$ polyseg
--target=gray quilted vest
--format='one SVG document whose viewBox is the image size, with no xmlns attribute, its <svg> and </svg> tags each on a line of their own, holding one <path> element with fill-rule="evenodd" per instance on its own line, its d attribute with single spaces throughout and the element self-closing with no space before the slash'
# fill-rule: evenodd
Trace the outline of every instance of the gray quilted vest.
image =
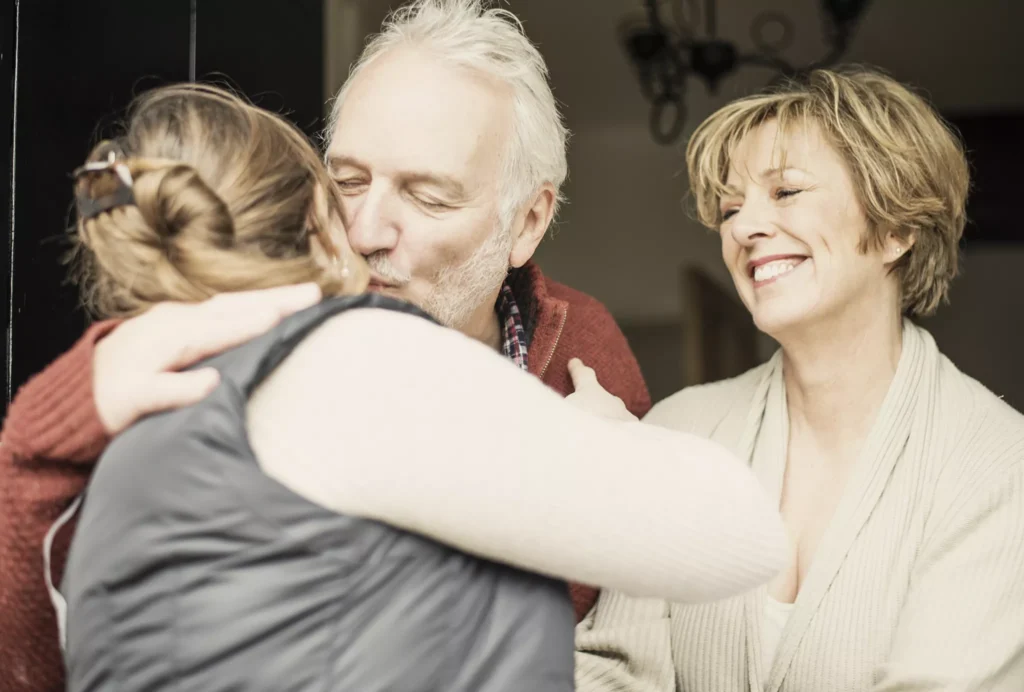
<svg viewBox="0 0 1024 692">
<path fill-rule="evenodd" d="M 118 437 L 104 454 L 86 491 L 62 586 L 67 605 L 65 658 L 70 692 L 184 690 L 206 692 L 225 690 L 392 692 L 568 692 L 573 690 L 573 613 L 566 584 L 464 554 L 437 542 L 374 522 L 333 513 L 288 490 L 261 472 L 247 441 L 244 410 L 250 393 L 310 331 L 345 309 L 375 307 L 421 314 L 413 308 L 377 295 L 329 300 L 291 317 L 269 333 L 205 363 L 221 371 L 222 385 L 199 405 L 146 418 Z"/>
</svg>

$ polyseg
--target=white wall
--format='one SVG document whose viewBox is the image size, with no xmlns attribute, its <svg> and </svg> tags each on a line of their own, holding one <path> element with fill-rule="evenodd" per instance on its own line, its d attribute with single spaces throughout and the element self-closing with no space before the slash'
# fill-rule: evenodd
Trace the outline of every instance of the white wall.
<svg viewBox="0 0 1024 692">
<path fill-rule="evenodd" d="M 686 182 L 681 151 L 653 144 L 645 127 L 600 126 L 575 132 L 569 153 L 570 177 L 566 190 L 569 202 L 563 209 L 558 226 L 538 250 L 537 261 L 557 278 L 602 300 L 616 315 L 633 320 L 675 319 L 681 311 L 680 273 L 685 265 L 698 265 L 729 286 L 729 278 L 721 262 L 719 238 L 691 219 L 684 209 Z"/>
</svg>

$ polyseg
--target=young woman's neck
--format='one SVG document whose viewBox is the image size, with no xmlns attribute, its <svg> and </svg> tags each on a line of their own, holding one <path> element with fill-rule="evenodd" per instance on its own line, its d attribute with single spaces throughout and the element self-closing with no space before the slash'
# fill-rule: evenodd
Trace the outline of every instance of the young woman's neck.
<svg viewBox="0 0 1024 692">
<path fill-rule="evenodd" d="M 903 322 L 898 309 L 878 310 L 875 303 L 857 310 L 853 307 L 836 318 L 808 326 L 780 341 L 783 347 L 783 364 L 791 431 L 796 430 L 811 433 L 823 449 L 857 449 L 874 422 L 892 381 L 901 355 Z"/>
</svg>

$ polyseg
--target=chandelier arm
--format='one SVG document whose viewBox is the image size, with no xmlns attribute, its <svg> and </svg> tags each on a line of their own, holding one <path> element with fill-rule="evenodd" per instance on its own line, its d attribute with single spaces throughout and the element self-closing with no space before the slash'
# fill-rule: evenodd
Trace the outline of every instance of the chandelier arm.
<svg viewBox="0 0 1024 692">
<path fill-rule="evenodd" d="M 644 69 L 644 75 L 641 81 L 641 90 L 645 99 L 653 104 L 657 104 L 665 100 L 674 100 L 682 98 L 682 93 L 685 89 L 685 81 L 688 75 L 688 68 L 681 60 L 679 55 L 673 51 L 666 50 L 658 61 L 647 65 Z"/>
<path fill-rule="evenodd" d="M 680 137 L 685 124 L 685 107 L 682 100 L 682 93 L 673 98 L 666 96 L 654 103 L 651 109 L 649 125 L 652 137 L 656 142 L 662 145 L 671 145 Z M 663 126 L 665 108 L 673 108 L 673 116 L 667 128 Z"/>
<path fill-rule="evenodd" d="M 670 46 L 674 61 L 677 65 L 684 73 L 692 69 L 691 58 L 693 50 L 698 43 L 681 39 Z"/>
<path fill-rule="evenodd" d="M 828 16 L 825 29 L 826 50 L 821 58 L 803 66 L 796 66 L 780 55 L 793 38 L 793 24 L 783 13 L 763 12 L 756 15 L 750 30 L 757 50 L 739 55 L 736 44 L 717 37 L 717 8 L 715 0 L 644 0 L 647 18 L 646 26 L 639 26 L 634 22 L 622 28 L 622 40 L 639 76 L 643 95 L 651 103 L 650 128 L 653 138 L 660 144 L 672 144 L 682 135 L 687 114 L 685 96 L 688 77 L 693 74 L 703 79 L 712 93 L 719 80 L 740 65 L 753 65 L 772 69 L 789 78 L 836 64 L 848 50 L 856 24 L 868 0 L 846 5 L 837 1 L 824 3 Z M 783 33 L 774 41 L 766 39 L 763 31 L 771 24 L 777 24 Z M 666 22 L 658 10 L 666 2 L 670 4 L 671 14 Z"/>
<path fill-rule="evenodd" d="M 664 32 L 665 28 L 661 19 L 658 9 L 658 0 L 647 0 L 645 2 L 647 18 L 650 25 L 655 31 Z"/>
<path fill-rule="evenodd" d="M 694 40 L 693 38 L 680 35 L 680 37 L 671 45 L 678 54 L 687 53 L 693 49 L 697 45 L 698 41 Z"/>
<path fill-rule="evenodd" d="M 694 41 L 694 30 L 697 25 L 698 19 L 688 19 L 687 14 L 694 14 L 692 8 L 689 12 L 684 9 L 688 5 L 692 7 L 694 4 L 693 0 L 670 0 L 671 4 L 673 19 L 679 29 L 679 33 L 688 41 Z"/>
<path fill-rule="evenodd" d="M 705 0 L 704 16 L 705 28 L 708 38 L 715 39 L 718 37 L 717 28 L 717 14 L 715 0 Z"/>
<path fill-rule="evenodd" d="M 794 29 L 791 21 L 782 12 L 772 11 L 762 11 L 755 16 L 750 27 L 750 36 L 756 48 L 762 53 L 769 55 L 776 55 L 782 53 L 792 44 Z M 781 30 L 781 35 L 774 44 L 767 42 L 762 34 L 766 27 L 773 23 L 777 24 Z"/>
<path fill-rule="evenodd" d="M 798 74 L 805 74 L 815 70 L 830 67 L 840 60 L 848 49 L 850 40 L 851 31 L 847 28 L 842 28 L 837 30 L 831 39 L 828 52 L 822 57 L 817 60 L 797 68 L 780 57 L 757 54 L 748 54 L 740 56 L 739 61 L 740 63 L 757 65 L 776 68 L 786 76 L 794 76 Z"/>
</svg>

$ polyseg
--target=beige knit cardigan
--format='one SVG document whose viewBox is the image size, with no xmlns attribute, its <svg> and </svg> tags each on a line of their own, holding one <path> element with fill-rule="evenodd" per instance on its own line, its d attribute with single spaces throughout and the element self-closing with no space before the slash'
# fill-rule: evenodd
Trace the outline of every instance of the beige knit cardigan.
<svg viewBox="0 0 1024 692">
<path fill-rule="evenodd" d="M 859 460 L 799 593 L 770 670 L 761 670 L 760 633 L 765 589 L 708 605 L 679 605 L 605 592 L 577 632 L 577 684 L 579 692 L 691 692 L 988 691 L 1024 692 L 1024 417 L 942 357 L 929 333 L 907 321 L 898 369 Z M 780 498 L 788 433 L 781 353 L 767 363 L 731 380 L 687 389 L 659 404 L 645 420 L 656 425 L 703 434 L 741 453 L 773 498 Z"/>
</svg>

